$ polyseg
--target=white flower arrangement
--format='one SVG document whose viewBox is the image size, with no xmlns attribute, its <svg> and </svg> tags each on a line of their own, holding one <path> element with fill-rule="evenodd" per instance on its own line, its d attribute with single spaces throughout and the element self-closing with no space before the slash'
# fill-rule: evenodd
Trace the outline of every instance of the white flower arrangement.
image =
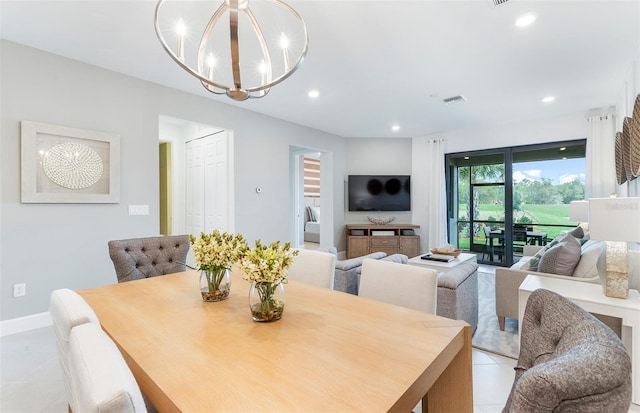
<svg viewBox="0 0 640 413">
<path fill-rule="evenodd" d="M 202 271 L 215 272 L 225 269 L 230 269 L 232 265 L 240 259 L 248 249 L 248 245 L 241 234 L 230 234 L 226 232 L 222 233 L 216 229 L 210 234 L 202 233 L 197 239 L 191 234 L 190 239 L 196 263 L 198 264 L 198 269 Z"/>
<path fill-rule="evenodd" d="M 287 283 L 287 271 L 293 262 L 294 257 L 298 255 L 298 250 L 290 250 L 290 241 L 281 246 L 279 241 L 274 242 L 269 245 L 263 245 L 258 238 L 254 248 L 246 252 L 239 260 L 239 266 L 243 273 L 243 278 L 248 281 L 254 283 L 268 283 L 272 284 Z"/>
</svg>

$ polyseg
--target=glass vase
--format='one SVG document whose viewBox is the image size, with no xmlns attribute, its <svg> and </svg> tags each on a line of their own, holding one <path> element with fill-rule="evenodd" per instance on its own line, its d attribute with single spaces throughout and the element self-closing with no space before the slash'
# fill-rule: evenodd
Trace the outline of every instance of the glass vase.
<svg viewBox="0 0 640 413">
<path fill-rule="evenodd" d="M 203 301 L 220 301 L 229 297 L 230 289 L 230 270 L 226 268 L 220 268 L 222 269 L 208 270 L 202 270 L 200 278 L 200 289 Z"/>
<path fill-rule="evenodd" d="M 279 320 L 282 316 L 285 304 L 285 291 L 283 283 L 256 282 L 251 285 L 249 297 L 250 307 L 253 320 L 259 322 L 269 322 Z"/>
</svg>

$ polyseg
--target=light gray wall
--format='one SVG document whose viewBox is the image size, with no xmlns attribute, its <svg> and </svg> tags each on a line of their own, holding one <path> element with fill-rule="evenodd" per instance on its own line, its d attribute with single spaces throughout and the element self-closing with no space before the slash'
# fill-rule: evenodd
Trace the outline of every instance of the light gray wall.
<svg viewBox="0 0 640 413">
<path fill-rule="evenodd" d="M 342 231 L 344 201 L 342 179 L 344 175 L 346 144 L 343 138 L 251 112 L 205 98 L 192 95 L 6 41 L 0 43 L 1 73 L 1 177 L 0 242 L 2 249 L 0 268 L 0 319 L 4 320 L 47 311 L 50 292 L 58 288 L 82 289 L 115 282 L 116 278 L 107 248 L 107 240 L 156 235 L 159 231 L 158 194 L 158 116 L 165 115 L 221 127 L 234 131 L 235 149 L 235 228 L 252 242 L 258 237 L 266 241 L 289 239 L 289 145 L 315 147 L 332 152 L 336 179 L 334 199 L 336 233 Z M 119 204 L 20 204 L 20 120 L 28 120 L 92 130 L 111 132 L 121 135 L 121 195 Z M 129 204 L 149 204 L 149 216 L 128 216 Z M 12 286 L 16 283 L 26 283 L 26 297 L 12 298 Z M 264 189 L 259 197 L 253 189 L 259 185 Z"/>
<path fill-rule="evenodd" d="M 508 122 L 469 129 L 461 129 L 433 135 L 434 138 L 444 138 L 446 143 L 446 153 L 452 153 L 490 148 L 497 148 L 578 139 L 585 139 L 587 135 L 587 122 L 585 113 L 575 113 L 563 116 L 534 120 L 515 122 Z"/>
<path fill-rule="evenodd" d="M 343 192 L 345 201 L 342 207 L 345 214 L 345 224 L 369 223 L 367 216 L 386 216 L 391 215 L 396 217 L 393 223 L 412 223 L 412 217 L 411 212 L 352 212 L 348 212 L 347 181 L 348 175 L 412 175 L 411 162 L 412 138 L 396 138 L 392 139 L 380 138 L 347 138 L 347 157 L 346 168 L 340 188 Z"/>
</svg>

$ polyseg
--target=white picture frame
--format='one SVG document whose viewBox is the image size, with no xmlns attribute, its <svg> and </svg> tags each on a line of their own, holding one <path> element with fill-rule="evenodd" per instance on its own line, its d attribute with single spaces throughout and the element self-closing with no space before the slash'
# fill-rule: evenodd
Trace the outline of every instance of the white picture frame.
<svg viewBox="0 0 640 413">
<path fill-rule="evenodd" d="M 120 136 L 116 134 L 29 121 L 21 121 L 21 203 L 120 203 Z"/>
</svg>

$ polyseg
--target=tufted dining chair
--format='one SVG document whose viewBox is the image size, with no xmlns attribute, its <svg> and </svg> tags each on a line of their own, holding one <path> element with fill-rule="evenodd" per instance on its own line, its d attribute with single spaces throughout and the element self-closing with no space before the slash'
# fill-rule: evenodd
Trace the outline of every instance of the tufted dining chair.
<svg viewBox="0 0 640 413">
<path fill-rule="evenodd" d="M 185 271 L 186 267 L 186 259 L 190 244 L 189 235 L 176 235 L 108 241 L 109 253 L 114 265 L 118 282 L 122 282 Z"/>
<path fill-rule="evenodd" d="M 360 296 L 425 312 L 436 315 L 437 306 L 437 272 L 431 269 L 381 260 L 373 260 L 369 259 L 363 261 L 359 291 Z"/>
<path fill-rule="evenodd" d="M 556 293 L 539 288 L 532 293 L 526 305 L 522 326 L 520 355 L 515 370 L 515 379 L 503 413 L 534 412 L 626 413 L 631 405 L 631 360 L 622 342 L 612 330 L 583 309 Z"/>
</svg>

